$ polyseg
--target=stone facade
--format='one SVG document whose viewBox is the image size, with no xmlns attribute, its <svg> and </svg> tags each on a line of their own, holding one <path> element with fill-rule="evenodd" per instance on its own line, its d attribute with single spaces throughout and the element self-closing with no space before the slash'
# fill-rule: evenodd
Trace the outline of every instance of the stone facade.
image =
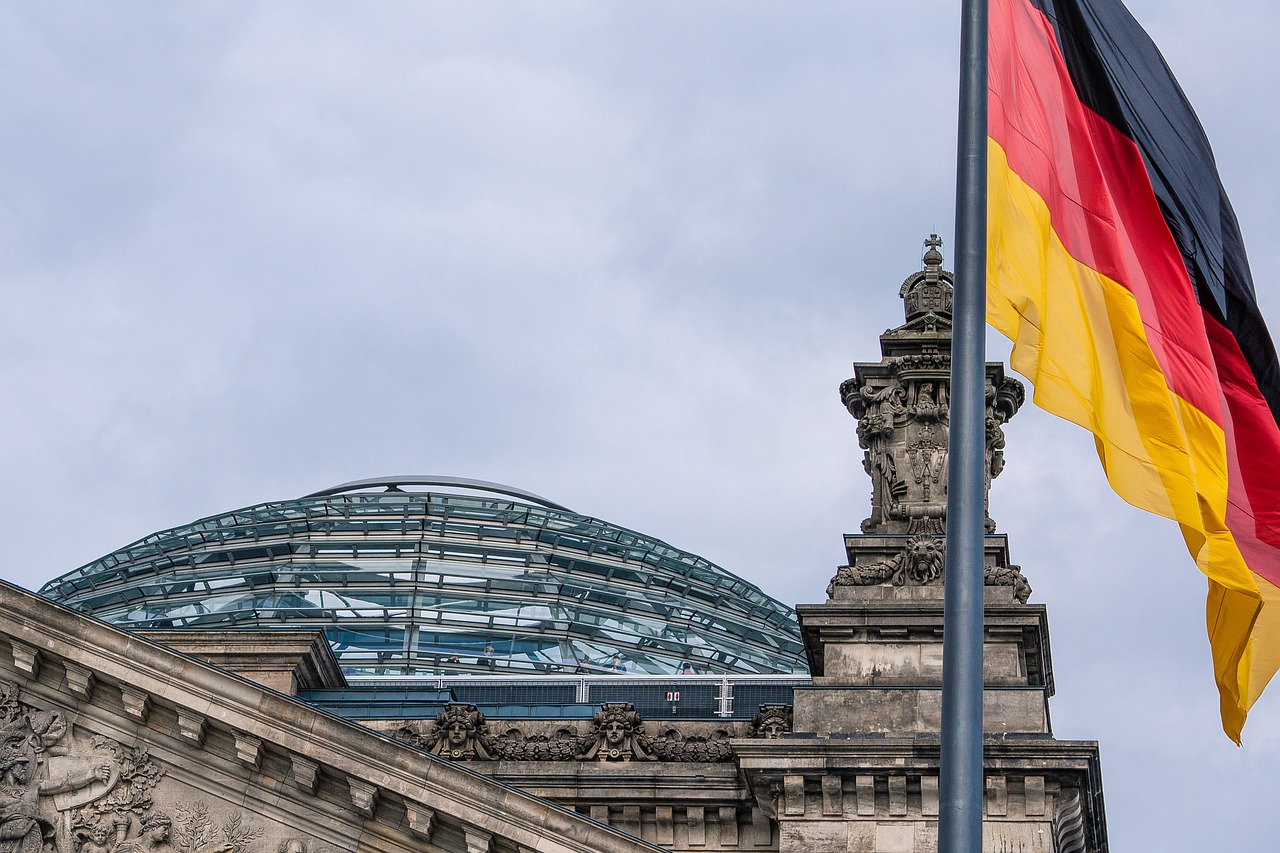
<svg viewBox="0 0 1280 853">
<path fill-rule="evenodd" d="M 848 563 L 836 569 L 823 603 L 796 608 L 813 678 L 793 690 L 791 703 L 761 705 L 752 719 L 646 719 L 632 704 L 605 700 L 584 716 L 489 715 L 479 706 L 442 697 L 427 715 L 343 721 L 298 698 L 300 693 L 348 689 L 321 633 L 309 631 L 123 631 L 0 583 L 0 853 L 319 853 L 420 850 L 489 853 L 649 850 L 912 853 L 937 849 L 952 279 L 932 236 L 921 266 L 902 286 L 906 322 L 881 336 L 881 361 L 857 364 L 840 397 L 854 418 L 872 488 L 871 515 L 844 541 Z M 1046 614 L 989 517 L 985 544 L 985 853 L 1105 853 L 1107 845 L 1097 744 L 1054 739 L 1047 709 L 1053 683 Z M 1003 468 L 1004 426 L 1023 403 L 1023 387 L 994 364 L 987 366 L 987 485 Z"/>
<path fill-rule="evenodd" d="M 6 584 L 0 584 L 0 853 L 319 853 L 441 850 L 456 853 L 557 853 L 609 850 L 619 853 L 654 849 L 634 837 L 477 774 L 464 764 L 439 758 L 367 728 L 333 718 L 286 695 L 217 668 L 148 639 L 113 628 Z M 248 661 L 254 648 L 271 658 L 282 645 L 246 636 L 243 660 Z M 258 672 L 279 667 L 249 666 Z"/>
</svg>

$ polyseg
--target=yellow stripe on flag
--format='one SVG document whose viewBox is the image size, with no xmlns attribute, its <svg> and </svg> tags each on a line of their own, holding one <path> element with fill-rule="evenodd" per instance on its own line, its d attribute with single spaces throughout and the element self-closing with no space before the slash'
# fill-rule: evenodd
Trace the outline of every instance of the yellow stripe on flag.
<svg viewBox="0 0 1280 853">
<path fill-rule="evenodd" d="M 1149 343 L 1137 301 L 1129 290 L 1072 257 L 1056 234 L 1046 202 L 1010 168 L 1001 145 L 989 139 L 988 176 L 988 321 L 1014 342 L 1011 366 L 1032 381 L 1036 404 L 1093 432 L 1108 481 L 1120 497 L 1137 507 L 1176 521 L 1200 569 L 1210 578 L 1209 631 L 1226 732 L 1238 742 L 1247 709 L 1280 661 L 1253 659 L 1249 642 L 1256 624 L 1280 634 L 1280 606 L 1268 610 L 1277 617 L 1258 620 L 1263 600 L 1258 578 L 1247 566 L 1225 521 L 1228 481 L 1225 436 L 1218 424 L 1171 391 Z M 1268 590 L 1280 602 L 1280 591 L 1268 584 Z"/>
</svg>

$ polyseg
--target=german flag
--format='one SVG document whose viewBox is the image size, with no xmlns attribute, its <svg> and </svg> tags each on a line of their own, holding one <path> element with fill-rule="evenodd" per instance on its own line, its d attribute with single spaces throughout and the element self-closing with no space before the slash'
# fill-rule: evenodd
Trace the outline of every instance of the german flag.
<svg viewBox="0 0 1280 853">
<path fill-rule="evenodd" d="M 1177 521 L 1197 566 L 1209 579 L 1207 622 L 1224 730 L 1238 744 L 1248 710 L 1280 665 L 1280 367 L 1259 311 L 1238 224 L 1222 187 L 1205 133 L 1156 46 L 1118 0 L 989 0 L 988 320 L 1014 342 L 1012 366 L 1032 381 L 1039 406 L 1091 430 L 1111 487 L 1130 504 Z"/>
</svg>

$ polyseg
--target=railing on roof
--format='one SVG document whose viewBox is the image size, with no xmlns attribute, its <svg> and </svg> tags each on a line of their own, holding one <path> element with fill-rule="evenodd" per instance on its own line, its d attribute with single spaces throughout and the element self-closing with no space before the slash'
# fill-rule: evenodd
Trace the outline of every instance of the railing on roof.
<svg viewBox="0 0 1280 853">
<path fill-rule="evenodd" d="M 422 719 L 434 716 L 449 702 L 474 704 L 492 718 L 589 718 L 602 702 L 627 702 L 647 720 L 700 719 L 749 720 L 763 704 L 790 704 L 793 689 L 812 683 L 807 676 L 763 675 L 588 675 L 547 676 L 514 678 L 461 676 L 348 677 L 348 689 L 300 691 L 299 698 L 329 712 L 354 719 Z"/>
</svg>

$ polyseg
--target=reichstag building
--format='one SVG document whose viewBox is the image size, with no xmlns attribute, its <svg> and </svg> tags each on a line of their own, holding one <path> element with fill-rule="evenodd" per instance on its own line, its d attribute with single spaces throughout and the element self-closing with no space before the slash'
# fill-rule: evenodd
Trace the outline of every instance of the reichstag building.
<svg viewBox="0 0 1280 853">
<path fill-rule="evenodd" d="M 394 477 L 349 483 L 291 500 L 257 504 L 154 533 L 47 583 L 37 594 L 0 581 L 0 853 L 702 853 L 706 851 L 905 853 L 937 849 L 952 278 L 932 235 L 919 265 L 900 285 L 905 321 L 880 336 L 880 360 L 860 362 L 838 392 L 870 480 L 870 515 L 843 538 L 846 564 L 833 567 L 825 601 L 788 606 L 704 558 L 513 487 L 445 477 Z M 1108 850 L 1098 744 L 1055 738 L 1047 707 L 1054 688 L 1047 613 L 989 517 L 984 550 L 984 852 L 1104 853 Z M 994 362 L 987 365 L 986 465 L 993 479 L 1004 467 L 1004 425 L 1023 404 L 1024 388 Z"/>
</svg>

